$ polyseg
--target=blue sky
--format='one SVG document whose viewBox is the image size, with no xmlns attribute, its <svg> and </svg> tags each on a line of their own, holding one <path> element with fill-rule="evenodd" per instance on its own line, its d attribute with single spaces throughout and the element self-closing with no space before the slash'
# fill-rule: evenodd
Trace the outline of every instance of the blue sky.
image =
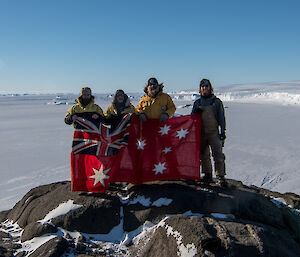
<svg viewBox="0 0 300 257">
<path fill-rule="evenodd" d="M 203 77 L 209 78 L 215 87 L 233 84 L 300 80 L 300 1 L 279 0 L 225 1 L 194 1 L 188 0 L 182 1 L 102 0 L 0 0 L 0 91 L 22 92 L 31 91 L 72 92 L 77 93 L 83 85 L 91 86 L 95 92 L 113 92 L 120 87 L 128 92 L 138 92 L 142 90 L 148 78 L 154 76 L 158 78 L 159 82 L 164 82 L 166 91 L 186 89 L 197 89 L 199 82 Z"/>
</svg>

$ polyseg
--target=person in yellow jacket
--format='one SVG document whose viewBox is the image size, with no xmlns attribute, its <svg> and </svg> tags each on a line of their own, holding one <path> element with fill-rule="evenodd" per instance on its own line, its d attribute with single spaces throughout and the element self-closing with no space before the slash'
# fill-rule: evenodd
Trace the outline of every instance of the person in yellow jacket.
<svg viewBox="0 0 300 257">
<path fill-rule="evenodd" d="M 147 83 L 144 89 L 145 95 L 141 99 L 136 109 L 139 115 L 139 119 L 144 122 L 148 119 L 159 119 L 161 123 L 166 121 L 166 120 L 174 115 L 176 108 L 174 103 L 169 95 L 163 92 L 163 83 L 159 84 L 156 78 L 150 78 Z"/>
<path fill-rule="evenodd" d="M 123 90 L 120 89 L 116 91 L 115 95 L 111 104 L 106 110 L 104 114 L 108 123 L 111 124 L 112 129 L 116 128 L 124 116 L 129 113 L 136 113 L 136 109 L 135 108 L 130 102 L 130 100 Z"/>
<path fill-rule="evenodd" d="M 71 125 L 78 117 L 77 115 L 81 113 L 89 113 L 91 114 L 91 118 L 96 120 L 99 119 L 104 119 L 103 109 L 102 111 L 101 107 L 94 103 L 94 96 L 93 96 L 90 88 L 88 87 L 82 87 L 80 96 L 74 101 L 77 103 L 68 109 L 66 114 L 64 120 L 66 124 Z"/>
</svg>

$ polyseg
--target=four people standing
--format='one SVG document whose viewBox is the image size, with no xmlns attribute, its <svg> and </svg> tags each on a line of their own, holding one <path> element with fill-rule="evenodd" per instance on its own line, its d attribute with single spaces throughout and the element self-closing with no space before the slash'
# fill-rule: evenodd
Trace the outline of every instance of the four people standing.
<svg viewBox="0 0 300 257">
<path fill-rule="evenodd" d="M 136 108 L 131 104 L 128 97 L 123 90 L 117 90 L 111 105 L 107 109 L 104 115 L 101 108 L 94 103 L 94 96 L 91 95 L 91 89 L 87 87 L 82 88 L 80 97 L 74 101 L 78 102 L 68 110 L 65 117 L 65 123 L 71 125 L 77 118 L 77 113 L 90 112 L 92 120 L 102 118 L 105 123 L 109 123 L 113 130 L 127 113 L 138 113 L 140 121 L 144 122 L 148 119 L 159 119 L 162 123 L 174 115 L 176 108 L 170 96 L 163 92 L 163 83 L 159 84 L 156 78 L 150 78 L 144 88 L 145 95 L 140 100 Z M 200 87 L 199 91 L 201 95 L 199 99 L 194 102 L 192 113 L 195 114 L 201 113 L 202 121 L 202 127 L 200 144 L 202 173 L 204 173 L 203 181 L 208 183 L 213 182 L 212 177 L 212 171 L 211 152 L 214 160 L 214 166 L 218 184 L 223 187 L 227 186 L 225 178 L 225 156 L 222 149 L 226 138 L 225 132 L 226 128 L 226 124 L 223 104 L 221 100 L 214 95 L 212 86 L 209 80 L 203 78 L 200 83 Z"/>
</svg>

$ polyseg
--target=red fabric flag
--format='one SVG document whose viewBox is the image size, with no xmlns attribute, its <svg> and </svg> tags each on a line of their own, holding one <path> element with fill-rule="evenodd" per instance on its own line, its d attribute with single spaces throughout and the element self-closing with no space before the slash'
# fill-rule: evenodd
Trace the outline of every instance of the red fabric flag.
<svg viewBox="0 0 300 257">
<path fill-rule="evenodd" d="M 128 173 L 131 175 L 129 183 L 140 184 L 146 182 L 158 180 L 189 179 L 200 179 L 200 138 L 201 120 L 200 115 L 186 115 L 184 116 L 176 117 L 169 119 L 164 123 L 160 123 L 159 120 L 149 120 L 144 123 L 140 122 L 136 116 L 132 117 L 129 129 L 129 139 L 128 146 L 122 150 L 119 164 L 115 167 L 119 171 L 115 171 L 114 180 L 125 181 L 126 175 L 129 169 L 134 169 L 134 172 Z"/>
<path fill-rule="evenodd" d="M 74 154 L 72 151 L 71 156 L 72 178 L 72 191 L 77 191 L 100 192 L 105 192 L 108 186 L 108 182 L 110 178 L 108 174 L 111 168 L 106 168 L 97 157 L 93 155 L 83 154 Z"/>
<path fill-rule="evenodd" d="M 73 148 L 71 156 L 72 178 L 72 191 L 104 192 L 110 182 L 126 182 L 136 184 L 152 181 L 161 180 L 186 179 L 200 179 L 200 151 L 201 115 L 188 115 L 172 118 L 163 123 L 158 120 L 149 120 L 144 123 L 140 122 L 136 115 L 128 116 L 112 134 L 101 124 L 94 126 L 99 129 L 83 128 L 76 129 L 74 133 Z M 107 149 L 112 147 L 117 147 L 112 151 Z"/>
<path fill-rule="evenodd" d="M 108 127 L 104 125 L 98 120 L 92 120 L 90 113 L 77 114 L 79 117 L 74 124 L 75 128 L 72 147 L 71 158 L 71 191 L 105 192 L 110 182 L 114 182 L 112 174 L 116 169 L 117 162 L 118 152 L 128 144 L 128 127 L 130 123 L 130 115 L 126 116 L 115 130 L 111 132 Z"/>
</svg>

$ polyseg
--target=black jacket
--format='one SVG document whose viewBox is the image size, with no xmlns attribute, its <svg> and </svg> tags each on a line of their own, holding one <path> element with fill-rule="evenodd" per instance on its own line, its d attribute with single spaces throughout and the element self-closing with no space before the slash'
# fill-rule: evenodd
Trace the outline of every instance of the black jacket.
<svg viewBox="0 0 300 257">
<path fill-rule="evenodd" d="M 208 106 L 212 106 L 214 115 L 221 130 L 221 134 L 225 133 L 226 128 L 226 124 L 225 115 L 224 109 L 222 101 L 213 94 L 208 97 L 204 97 L 202 96 L 194 102 L 192 113 L 198 113 L 202 112 L 201 107 Z"/>
</svg>

